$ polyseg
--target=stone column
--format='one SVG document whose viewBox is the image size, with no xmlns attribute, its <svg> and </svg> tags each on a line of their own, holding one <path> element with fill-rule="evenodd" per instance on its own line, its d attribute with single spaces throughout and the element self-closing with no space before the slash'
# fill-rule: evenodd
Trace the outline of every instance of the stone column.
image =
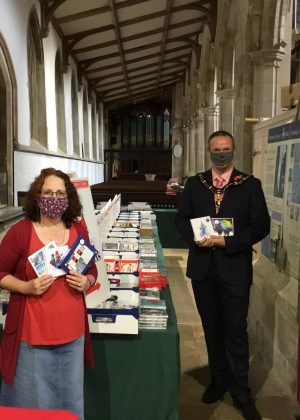
<svg viewBox="0 0 300 420">
<path fill-rule="evenodd" d="M 234 103 L 234 89 L 230 88 L 230 89 L 221 89 L 216 92 L 216 93 L 219 98 L 219 130 L 225 130 L 231 133 L 233 132 L 233 125 Z"/>
<path fill-rule="evenodd" d="M 189 130 L 187 126 L 186 126 L 184 127 L 183 128 L 183 178 L 185 178 L 189 176 Z"/>
<path fill-rule="evenodd" d="M 172 127 L 172 147 L 174 147 L 178 142 L 184 149 L 183 142 L 184 135 L 183 131 L 182 126 L 183 123 L 182 118 L 175 118 L 175 120 Z M 176 158 L 172 155 L 172 177 L 177 178 L 179 182 L 182 180 L 183 172 L 183 162 L 184 156 L 183 154 L 180 158 Z"/>
<path fill-rule="evenodd" d="M 195 130 L 195 145 L 196 167 L 196 173 L 205 171 L 205 151 L 206 147 L 205 128 L 205 122 L 203 114 L 199 114 L 201 115 L 194 117 L 194 122 L 196 127 Z"/>
<path fill-rule="evenodd" d="M 189 132 L 189 141 L 188 145 L 189 151 L 189 167 L 188 171 L 190 177 L 196 174 L 196 148 L 195 129 L 195 125 L 193 121 L 191 121 L 188 128 Z"/>
<path fill-rule="evenodd" d="M 268 50 L 260 50 L 249 53 L 254 65 L 254 80 L 253 84 L 254 88 L 253 97 L 253 117 L 262 118 L 276 116 L 277 96 L 277 75 L 279 66 L 285 52 L 277 49 L 272 49 Z"/>
<path fill-rule="evenodd" d="M 183 119 L 184 114 L 183 109 L 183 102 L 184 104 L 183 95 L 183 83 L 177 83 L 172 90 L 173 103 L 172 108 L 172 149 L 178 142 L 184 150 L 184 146 Z M 175 158 L 172 154 L 172 177 L 177 178 L 181 183 L 183 175 L 184 154 L 179 158 Z"/>
</svg>

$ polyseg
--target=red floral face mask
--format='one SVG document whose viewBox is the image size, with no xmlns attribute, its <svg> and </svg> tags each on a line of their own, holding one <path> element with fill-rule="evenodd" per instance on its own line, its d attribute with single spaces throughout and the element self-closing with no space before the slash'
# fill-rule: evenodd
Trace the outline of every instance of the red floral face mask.
<svg viewBox="0 0 300 420">
<path fill-rule="evenodd" d="M 56 218 L 60 217 L 64 214 L 68 207 L 68 198 L 66 197 L 42 197 L 42 196 L 38 198 L 37 203 L 40 210 L 41 214 L 50 218 Z"/>
</svg>

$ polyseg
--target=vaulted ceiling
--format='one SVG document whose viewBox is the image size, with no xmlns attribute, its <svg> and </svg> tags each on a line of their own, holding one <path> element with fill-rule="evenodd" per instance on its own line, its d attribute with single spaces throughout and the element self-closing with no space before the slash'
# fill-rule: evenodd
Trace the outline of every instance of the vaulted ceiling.
<svg viewBox="0 0 300 420">
<path fill-rule="evenodd" d="M 209 24 L 213 38 L 215 32 L 217 0 L 40 0 L 42 9 L 42 35 L 46 37 L 50 20 L 63 40 L 63 58 L 66 66 L 71 55 L 78 65 L 78 77 L 86 76 L 90 89 L 96 92 L 98 97 L 108 106 L 123 105 L 148 100 L 155 97 L 168 98 L 171 94 L 172 87 L 176 82 L 184 80 L 186 72 L 189 68 L 193 50 L 198 61 L 202 52 L 198 40 L 205 24 Z"/>
</svg>

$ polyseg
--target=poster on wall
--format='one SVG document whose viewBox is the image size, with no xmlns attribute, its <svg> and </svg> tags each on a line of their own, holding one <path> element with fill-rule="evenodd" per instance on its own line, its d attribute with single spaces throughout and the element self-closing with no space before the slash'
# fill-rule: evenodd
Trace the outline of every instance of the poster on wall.
<svg viewBox="0 0 300 420">
<path fill-rule="evenodd" d="M 269 237 L 263 242 L 262 253 L 268 257 L 282 271 L 297 279 L 300 277 L 300 177 L 300 121 L 295 122 L 276 127 L 269 130 L 264 191 L 271 218 L 271 229 Z"/>
</svg>

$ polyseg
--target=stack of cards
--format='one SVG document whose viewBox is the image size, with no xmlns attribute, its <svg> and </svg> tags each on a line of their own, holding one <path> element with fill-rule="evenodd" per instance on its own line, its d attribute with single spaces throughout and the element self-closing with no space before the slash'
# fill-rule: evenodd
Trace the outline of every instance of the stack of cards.
<svg viewBox="0 0 300 420">
<path fill-rule="evenodd" d="M 213 235 L 222 236 L 234 236 L 234 227 L 233 218 L 211 218 L 210 216 L 201 217 L 190 219 L 194 235 L 196 241 L 202 240 Z"/>
<path fill-rule="evenodd" d="M 74 243 L 66 255 L 63 256 L 57 266 L 61 268 L 66 272 L 75 271 L 80 273 L 85 274 L 91 265 L 97 257 L 97 251 L 93 245 L 88 241 L 82 237 L 79 236 Z"/>
<path fill-rule="evenodd" d="M 53 241 L 48 244 L 33 254 L 28 257 L 28 259 L 37 275 L 39 277 L 46 274 L 52 274 L 55 278 L 66 274 L 66 272 L 58 267 L 61 260 L 68 250 L 68 246 L 57 247 L 54 241 Z"/>
</svg>

